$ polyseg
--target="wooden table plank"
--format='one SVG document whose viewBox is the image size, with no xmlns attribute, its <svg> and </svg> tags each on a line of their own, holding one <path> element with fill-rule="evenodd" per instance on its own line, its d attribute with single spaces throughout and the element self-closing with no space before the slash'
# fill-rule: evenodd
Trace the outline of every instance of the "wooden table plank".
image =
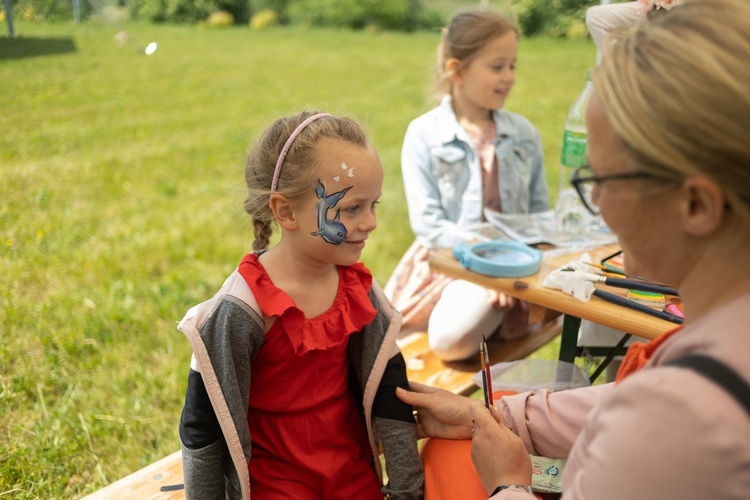
<svg viewBox="0 0 750 500">
<path fill-rule="evenodd" d="M 497 278 L 480 274 L 465 268 L 452 256 L 451 249 L 442 249 L 432 253 L 429 260 L 430 267 L 449 276 L 469 281 L 499 291 L 541 307 L 587 320 L 648 339 L 653 339 L 679 325 L 593 297 L 589 302 L 583 302 L 558 290 L 542 287 L 543 279 L 552 271 L 579 257 L 580 253 L 561 255 L 543 259 L 539 272 L 531 276 L 519 278 Z M 615 245 L 608 245 L 588 252 L 595 263 L 600 259 L 613 253 L 619 248 Z M 598 284 L 595 286 L 625 297 L 628 291 Z M 535 316 L 539 316 L 539 311 L 535 311 Z"/>
</svg>

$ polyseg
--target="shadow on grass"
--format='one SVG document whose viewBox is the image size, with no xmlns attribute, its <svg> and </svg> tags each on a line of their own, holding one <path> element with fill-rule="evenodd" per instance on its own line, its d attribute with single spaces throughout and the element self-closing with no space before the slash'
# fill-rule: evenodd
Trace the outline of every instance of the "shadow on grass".
<svg viewBox="0 0 750 500">
<path fill-rule="evenodd" d="M 0 37 L 0 60 L 11 59 L 17 59 L 41 56 L 53 55 L 76 52 L 77 48 L 71 38 L 45 38 L 23 37 L 12 38 Z"/>
</svg>

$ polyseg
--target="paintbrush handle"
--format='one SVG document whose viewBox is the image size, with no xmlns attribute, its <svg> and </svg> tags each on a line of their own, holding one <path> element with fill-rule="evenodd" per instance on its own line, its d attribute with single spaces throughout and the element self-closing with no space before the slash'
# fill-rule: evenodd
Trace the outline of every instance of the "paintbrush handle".
<svg viewBox="0 0 750 500">
<path fill-rule="evenodd" d="M 593 295 L 612 303 L 633 309 L 677 324 L 683 324 L 683 319 L 668 313 L 654 309 L 636 302 L 602 290 L 595 289 Z"/>
<path fill-rule="evenodd" d="M 488 383 L 487 375 L 485 369 L 481 370 L 482 374 L 483 387 L 484 391 L 484 399 L 485 405 L 488 409 L 489 407 L 489 400 Z"/>
<path fill-rule="evenodd" d="M 619 278 L 606 277 L 603 281 L 606 285 L 621 288 L 625 288 L 670 295 L 679 295 L 678 291 L 674 288 L 651 283 Z"/>
<path fill-rule="evenodd" d="M 487 393 L 488 405 L 494 405 L 493 396 L 492 381 L 489 363 L 486 363 L 485 369 L 487 382 Z"/>
</svg>

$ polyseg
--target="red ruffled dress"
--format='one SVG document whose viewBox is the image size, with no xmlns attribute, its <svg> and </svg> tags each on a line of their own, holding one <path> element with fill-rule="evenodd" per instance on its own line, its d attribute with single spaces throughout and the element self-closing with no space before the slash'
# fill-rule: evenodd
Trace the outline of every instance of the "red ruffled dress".
<svg viewBox="0 0 750 500">
<path fill-rule="evenodd" d="M 327 312 L 308 320 L 286 293 L 274 285 L 255 254 L 249 254 L 242 261 L 238 270 L 246 281 L 264 314 L 277 317 L 252 363 L 248 421 L 252 439 L 251 458 L 249 467 L 252 496 L 261 499 L 292 498 L 296 499 L 339 498 L 358 498 L 382 500 L 381 485 L 372 464 L 373 457 L 362 413 L 349 388 L 347 350 L 349 335 L 360 330 L 374 319 L 376 312 L 367 296 L 372 282 L 372 276 L 362 264 L 339 268 L 339 287 L 334 303 Z"/>
</svg>

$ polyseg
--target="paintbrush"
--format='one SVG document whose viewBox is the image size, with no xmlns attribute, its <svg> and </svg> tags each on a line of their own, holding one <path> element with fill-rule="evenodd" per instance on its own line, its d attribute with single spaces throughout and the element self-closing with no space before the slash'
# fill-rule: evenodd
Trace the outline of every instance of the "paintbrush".
<svg viewBox="0 0 750 500">
<path fill-rule="evenodd" d="M 586 280 L 596 283 L 602 283 L 613 287 L 630 289 L 663 294 L 678 296 L 679 294 L 677 290 L 668 286 L 645 281 L 615 277 L 582 271 L 578 271 L 571 268 L 566 268 L 561 271 L 574 272 L 581 272 Z"/>
<path fill-rule="evenodd" d="M 590 281 L 603 283 L 609 286 L 620 288 L 624 288 L 677 296 L 680 294 L 675 288 L 648 282 L 603 276 L 592 273 L 586 273 L 586 279 Z"/>
<path fill-rule="evenodd" d="M 483 334 L 480 346 L 480 362 L 483 374 L 483 387 L 485 395 L 485 404 L 487 408 L 494 404 L 492 390 L 492 380 L 490 371 L 489 356 L 489 352 L 488 350 L 485 336 Z"/>
<path fill-rule="evenodd" d="M 581 261 L 581 263 L 602 270 L 601 275 L 617 278 L 623 278 L 627 279 L 638 280 L 644 282 L 655 283 L 644 277 L 633 275 L 626 274 L 625 272 L 612 266 L 607 266 L 600 264 L 585 261 Z M 657 283 L 663 285 L 668 287 L 668 285 Z"/>
<path fill-rule="evenodd" d="M 490 406 L 490 399 L 488 395 L 487 388 L 487 370 L 485 370 L 484 355 L 484 343 L 480 342 L 479 345 L 479 362 L 482 366 L 482 389 L 484 389 L 484 404 L 488 409 Z"/>
</svg>

